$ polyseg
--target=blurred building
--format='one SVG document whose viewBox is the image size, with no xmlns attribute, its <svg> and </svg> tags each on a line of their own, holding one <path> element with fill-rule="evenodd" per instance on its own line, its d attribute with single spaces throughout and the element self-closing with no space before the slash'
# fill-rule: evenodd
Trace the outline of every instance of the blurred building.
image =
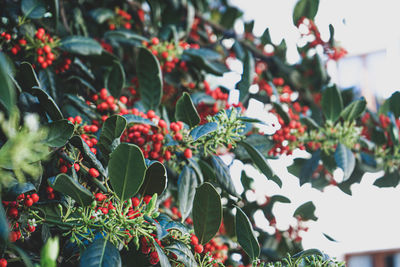
<svg viewBox="0 0 400 267">
<path fill-rule="evenodd" d="M 400 267 L 400 248 L 397 249 L 369 251 L 353 253 L 349 253 L 345 255 L 345 260 L 347 264 L 347 267 Z"/>
</svg>

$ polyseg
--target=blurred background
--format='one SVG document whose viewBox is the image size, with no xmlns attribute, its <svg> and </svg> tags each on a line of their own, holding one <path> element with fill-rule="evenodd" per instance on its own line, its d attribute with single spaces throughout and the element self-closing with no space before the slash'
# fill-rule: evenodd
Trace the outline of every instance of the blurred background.
<svg viewBox="0 0 400 267">
<path fill-rule="evenodd" d="M 309 184 L 299 187 L 298 179 L 287 172 L 284 166 L 291 163 L 291 159 L 287 158 L 272 164 L 279 176 L 287 178 L 282 189 L 272 182 L 266 181 L 256 170 L 246 169 L 252 177 L 256 177 L 256 187 L 269 195 L 278 193 L 289 197 L 292 201 L 292 205 L 278 204 L 273 208 L 277 218 L 278 228 L 285 229 L 295 220 L 292 216 L 295 207 L 311 199 L 316 204 L 318 221 L 309 223 L 309 231 L 302 233 L 304 248 L 318 248 L 332 256 L 343 260 L 347 254 L 348 266 L 372 266 L 381 267 L 400 266 L 400 215 L 397 207 L 400 200 L 400 188 L 379 188 L 371 185 L 380 174 L 366 174 L 361 183 L 352 186 L 353 195 L 349 196 L 336 187 L 330 186 L 323 192 L 313 189 Z M 400 32 L 397 27 L 400 21 L 398 14 L 400 4 L 398 0 L 367 1 L 363 0 L 334 0 L 336 1 L 320 0 L 319 10 L 315 20 L 324 40 L 329 40 L 329 23 L 335 27 L 335 40 L 348 51 L 348 55 L 337 62 L 330 61 L 327 67 L 333 82 L 337 83 L 342 89 L 353 87 L 368 100 L 370 110 L 376 110 L 380 102 L 400 88 L 399 70 L 400 58 Z M 243 33 L 245 21 L 255 20 L 254 34 L 259 37 L 268 26 L 273 43 L 279 44 L 284 37 L 288 48 L 287 57 L 288 63 L 296 63 L 299 59 L 296 46 L 300 36 L 299 32 L 292 22 L 292 13 L 296 0 L 230 0 L 229 2 L 243 11 L 242 22 L 237 22 L 235 28 L 237 32 Z M 232 170 L 238 182 L 241 167 L 234 163 Z M 268 222 L 259 220 L 257 224 L 268 231 Z M 331 241 L 324 234 L 331 237 L 336 241 Z M 255 195 L 254 200 L 264 196 Z M 235 84 L 233 79 L 230 83 Z"/>
</svg>

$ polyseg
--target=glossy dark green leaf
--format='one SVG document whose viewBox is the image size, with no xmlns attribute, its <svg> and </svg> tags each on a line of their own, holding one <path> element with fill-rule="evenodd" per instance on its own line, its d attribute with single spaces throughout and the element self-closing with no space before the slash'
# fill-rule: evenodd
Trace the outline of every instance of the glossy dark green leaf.
<svg viewBox="0 0 400 267">
<path fill-rule="evenodd" d="M 80 111 L 80 114 L 75 114 L 77 115 L 81 115 L 82 117 L 87 116 L 89 119 L 94 120 L 98 119 L 98 114 L 94 108 L 89 106 L 86 104 L 84 99 L 79 97 L 75 95 L 68 94 L 64 94 L 67 98 L 73 105 L 76 109 Z"/>
<path fill-rule="evenodd" d="M 297 258 L 301 258 L 314 255 L 322 256 L 324 255 L 320 250 L 316 249 L 309 249 L 302 251 L 293 255 L 292 258 L 297 259 Z"/>
<path fill-rule="evenodd" d="M 67 81 L 75 81 L 79 82 L 82 86 L 82 87 L 86 89 L 90 89 L 92 92 L 93 93 L 97 93 L 97 91 L 94 86 L 90 82 L 79 76 L 72 75 L 67 78 Z"/>
<path fill-rule="evenodd" d="M 248 97 L 249 93 L 249 89 L 251 85 L 253 82 L 254 74 L 255 76 L 254 69 L 255 69 L 254 64 L 254 59 L 250 51 L 246 50 L 244 59 L 243 60 L 243 71 L 241 79 L 236 85 L 236 87 L 240 92 L 239 102 L 240 101 L 242 102 Z"/>
<path fill-rule="evenodd" d="M 57 91 L 56 86 L 55 75 L 53 71 L 49 68 L 47 68 L 39 71 L 38 76 L 40 84 L 42 89 L 48 93 L 53 99 L 56 99 L 57 97 Z"/>
<path fill-rule="evenodd" d="M 162 95 L 163 91 L 162 80 L 162 74 L 159 61 L 148 49 L 144 48 L 140 48 L 136 63 L 137 71 L 137 75 L 139 82 L 139 89 L 141 97 L 141 101 L 146 109 L 151 109 L 155 110 L 161 102 Z"/>
<path fill-rule="evenodd" d="M 400 92 L 398 91 L 394 93 L 393 93 L 389 99 L 390 103 L 390 111 L 394 114 L 395 118 L 398 118 L 400 115 L 400 104 L 399 106 L 400 100 Z"/>
<path fill-rule="evenodd" d="M 208 163 L 203 160 L 199 160 L 198 163 L 204 177 L 209 181 L 217 181 L 216 174 L 213 169 Z"/>
<path fill-rule="evenodd" d="M 319 4 L 319 0 L 299 0 L 295 6 L 295 7 L 293 11 L 293 22 L 296 26 L 298 24 L 299 20 L 303 17 L 309 18 L 309 19 L 313 20 L 317 13 Z"/>
<path fill-rule="evenodd" d="M 171 267 L 171 265 L 168 258 L 163 251 L 159 245 L 155 242 L 154 241 L 154 246 L 159 258 L 159 263 L 161 267 Z"/>
<path fill-rule="evenodd" d="M 79 149 L 84 160 L 88 162 L 90 165 L 90 167 L 92 167 L 96 168 L 99 172 L 101 176 L 106 177 L 108 176 L 106 171 L 101 163 L 97 158 L 95 154 L 90 150 L 90 148 L 84 140 L 79 136 L 75 135 L 69 141 L 73 146 Z"/>
<path fill-rule="evenodd" d="M 186 165 L 181 172 L 179 176 L 178 183 L 178 192 L 179 210 L 182 216 L 182 220 L 185 220 L 189 215 L 192 210 L 193 202 L 195 195 L 195 191 L 197 184 L 197 179 L 195 171 L 191 168 Z"/>
<path fill-rule="evenodd" d="M 9 238 L 9 226 L 6 218 L 6 214 L 3 206 L 0 200 L 0 250 L 2 249 L 3 245 L 4 244 L 8 242 Z"/>
<path fill-rule="evenodd" d="M 374 185 L 381 188 L 390 187 L 395 187 L 399 184 L 400 180 L 400 176 L 398 171 L 393 171 L 395 172 L 388 172 L 382 177 L 377 179 L 374 183 Z"/>
<path fill-rule="evenodd" d="M 130 114 L 126 114 L 122 116 L 127 120 L 127 123 L 128 125 L 133 124 L 147 124 L 153 126 L 158 126 L 150 120 L 148 119 L 146 119 L 137 115 Z"/>
<path fill-rule="evenodd" d="M 351 185 L 356 183 L 360 183 L 363 176 L 365 172 L 362 168 L 360 163 L 356 163 L 355 169 L 354 170 L 352 174 L 348 180 L 342 182 L 337 185 L 339 189 L 340 189 L 345 193 L 352 196 Z"/>
<path fill-rule="evenodd" d="M 21 5 L 21 9 L 24 14 L 27 18 L 34 19 L 39 19 L 43 17 L 46 12 L 46 5 L 44 0 L 22 0 Z"/>
<path fill-rule="evenodd" d="M 105 22 L 109 19 L 114 17 L 115 16 L 115 12 L 114 14 L 113 10 L 105 8 L 97 8 L 90 11 L 89 14 L 97 23 L 101 24 Z"/>
<path fill-rule="evenodd" d="M 184 92 L 183 94 L 178 100 L 176 104 L 175 114 L 175 118 L 177 121 L 181 121 L 186 123 L 187 124 L 192 128 L 200 123 L 200 116 L 199 116 L 195 107 L 188 93 Z"/>
<path fill-rule="evenodd" d="M 216 190 L 211 184 L 206 182 L 196 189 L 195 197 L 194 198 L 192 216 L 193 214 L 193 224 L 195 232 L 201 244 L 205 244 L 209 242 L 215 235 L 218 231 L 221 224 L 222 216 L 222 207 L 221 200 L 220 196 Z"/>
<path fill-rule="evenodd" d="M 236 197 L 240 197 L 237 192 L 232 180 L 228 166 L 224 163 L 220 157 L 216 156 L 212 156 L 211 158 L 211 162 L 214 170 L 215 176 L 219 184 L 222 188 L 223 189 L 231 195 Z"/>
<path fill-rule="evenodd" d="M 41 106 L 46 112 L 53 121 L 55 121 L 63 119 L 63 116 L 59 108 L 55 102 L 51 97 L 51 96 L 41 89 L 36 87 L 33 87 L 30 92 L 39 99 Z"/>
<path fill-rule="evenodd" d="M 303 117 L 299 120 L 309 128 L 307 129 L 313 130 L 317 130 L 319 127 L 318 123 L 316 121 L 309 117 Z"/>
<path fill-rule="evenodd" d="M 122 201 L 134 196 L 139 190 L 143 182 L 145 176 L 146 166 L 142 152 L 139 147 L 134 144 L 122 143 L 111 153 L 110 158 L 108 165 L 109 175 L 110 181 L 114 191 L 120 199 Z"/>
<path fill-rule="evenodd" d="M 269 28 L 266 28 L 263 33 L 260 39 L 261 39 L 261 41 L 263 45 L 270 44 L 272 43 L 271 37 L 270 35 Z"/>
<path fill-rule="evenodd" d="M 140 195 L 151 195 L 151 196 L 156 193 L 160 196 L 166 188 L 167 184 L 167 173 L 165 168 L 164 165 L 157 161 L 155 161 L 146 169 L 144 181 L 139 191 Z"/>
<path fill-rule="evenodd" d="M 110 154 L 120 143 L 120 138 L 126 127 L 127 123 L 126 119 L 119 115 L 113 115 L 107 119 L 103 125 L 99 138 L 98 147 L 102 153 L 106 160 L 108 160 Z"/>
<path fill-rule="evenodd" d="M 113 97 L 118 98 L 120 95 L 121 91 L 124 86 L 125 82 L 125 72 L 123 67 L 118 61 L 114 61 L 114 63 L 111 67 L 111 70 L 107 74 L 105 77 L 105 86 Z"/>
<path fill-rule="evenodd" d="M 336 86 L 332 86 L 327 88 L 323 91 L 322 96 L 321 104 L 323 112 L 327 120 L 330 120 L 334 122 L 338 119 L 343 109 L 343 101 L 339 90 Z"/>
<path fill-rule="evenodd" d="M 312 201 L 309 201 L 299 206 L 295 211 L 293 215 L 294 217 L 299 216 L 305 221 L 310 220 L 316 221 L 318 219 L 314 214 L 316 208 Z"/>
<path fill-rule="evenodd" d="M 68 175 L 61 173 L 54 179 L 54 181 L 49 180 L 50 186 L 55 190 L 69 196 L 76 201 L 79 205 L 84 206 L 89 206 L 92 202 L 94 198 L 92 193 Z"/>
<path fill-rule="evenodd" d="M 52 147 L 59 147 L 64 146 L 71 137 L 74 131 L 74 126 L 72 123 L 65 119 L 61 120 L 60 120 L 49 123 L 47 126 L 48 131 L 46 139 L 44 141 L 45 144 Z"/>
<path fill-rule="evenodd" d="M 247 175 L 243 169 L 241 175 L 240 181 L 241 179 L 241 183 L 244 188 L 244 192 L 243 192 L 244 194 L 247 190 L 251 190 L 252 188 L 253 182 L 254 184 L 254 179 L 248 176 Z"/>
<path fill-rule="evenodd" d="M 192 62 L 199 68 L 204 70 L 209 73 L 219 76 L 222 76 L 225 72 L 229 71 L 226 66 L 219 62 L 220 61 L 217 61 L 221 59 L 221 55 L 212 50 L 208 49 L 200 48 L 202 49 L 189 49 L 184 51 L 184 55 L 185 55 L 189 56 Z"/>
<path fill-rule="evenodd" d="M 3 53 L 0 52 L 0 108 L 2 105 L 9 114 L 10 112 L 15 105 L 15 91 L 13 83 L 9 75 L 9 65 L 8 61 L 6 57 Z"/>
<path fill-rule="evenodd" d="M 112 243 L 103 238 L 98 238 L 92 243 L 82 252 L 80 260 L 80 267 L 121 267 L 121 259 L 119 251 Z"/>
<path fill-rule="evenodd" d="M 191 99 L 194 104 L 195 105 L 197 106 L 198 104 L 203 103 L 209 105 L 213 105 L 216 101 L 214 98 L 209 95 L 208 95 L 203 92 L 194 92 L 196 93 L 191 94 Z"/>
<path fill-rule="evenodd" d="M 367 103 L 365 99 L 364 98 L 359 100 L 354 101 L 344 109 L 342 111 L 340 116 L 345 120 L 348 121 L 352 121 L 358 118 L 363 114 L 366 109 L 366 105 Z"/>
<path fill-rule="evenodd" d="M 211 122 L 201 125 L 198 126 L 194 128 L 190 131 L 190 135 L 191 135 L 194 141 L 195 141 L 204 136 L 205 136 L 210 133 L 214 132 L 218 128 L 218 124 L 215 122 Z"/>
<path fill-rule="evenodd" d="M 104 34 L 104 38 L 109 41 L 124 44 L 135 46 L 141 46 L 143 41 L 148 41 L 148 39 L 140 35 L 128 30 L 122 29 L 118 30 L 109 31 Z"/>
<path fill-rule="evenodd" d="M 313 173 L 315 172 L 319 165 L 319 161 L 321 160 L 321 150 L 317 150 L 312 154 L 311 158 L 306 160 L 302 166 L 301 169 L 299 177 L 300 186 L 306 183 L 311 181 Z"/>
<path fill-rule="evenodd" d="M 95 40 L 91 38 L 82 36 L 76 36 L 72 35 L 74 36 L 68 36 L 64 38 L 61 40 L 59 48 L 69 53 L 85 56 L 94 55 L 99 55 L 101 54 L 103 49 L 102 48 L 100 44 Z"/>
<path fill-rule="evenodd" d="M 19 67 L 17 74 L 16 81 L 17 79 L 18 83 L 22 90 L 30 92 L 30 90 L 34 87 L 42 88 L 41 87 L 41 85 L 35 71 L 32 66 L 29 62 L 22 62 Z"/>
<path fill-rule="evenodd" d="M 274 145 L 273 141 L 271 141 L 269 137 L 265 135 L 257 134 L 253 134 L 246 136 L 246 142 L 251 145 L 256 149 L 265 157 L 269 157 L 268 153 Z M 249 155 L 244 147 L 240 146 L 237 146 L 234 151 L 237 158 L 243 161 L 248 162 L 251 160 L 251 156 Z"/>
<path fill-rule="evenodd" d="M 352 151 L 344 145 L 340 143 L 337 146 L 334 156 L 337 166 L 342 169 L 344 173 L 344 178 L 343 176 L 344 181 L 348 179 L 351 175 L 354 169 L 356 161 L 355 162 L 355 157 Z"/>
<path fill-rule="evenodd" d="M 242 12 L 237 8 L 232 6 L 228 6 L 222 16 L 220 20 L 220 24 L 226 28 L 229 29 L 233 28 L 235 22 L 242 14 Z"/>
<path fill-rule="evenodd" d="M 252 159 L 254 163 L 267 178 L 268 179 L 274 182 L 280 187 L 282 187 L 282 182 L 279 177 L 276 176 L 265 158 L 258 150 L 248 143 L 244 141 L 243 141 L 239 143 L 239 144 L 244 147 Z"/>
<path fill-rule="evenodd" d="M 160 241 L 161 240 L 168 236 L 169 234 L 167 230 L 157 221 L 147 215 L 144 215 L 144 219 L 148 222 L 152 223 L 156 228 L 157 233 L 157 237 Z"/>
<path fill-rule="evenodd" d="M 330 236 L 324 233 L 323 232 L 323 236 L 329 240 L 330 241 L 335 242 L 339 242 Z"/>
<path fill-rule="evenodd" d="M 8 198 L 16 198 L 21 194 L 23 194 L 37 190 L 33 183 L 29 182 L 20 183 L 15 180 L 6 185 L 6 189 L 4 193 L 6 193 L 4 195 Z"/>
<path fill-rule="evenodd" d="M 236 229 L 236 234 L 238 242 L 243 249 L 250 258 L 254 260 L 259 256 L 260 252 L 260 247 L 254 232 L 253 231 L 252 226 L 250 221 L 244 212 L 238 207 L 236 209 L 235 223 Z"/>
<path fill-rule="evenodd" d="M 170 245 L 165 247 L 165 249 L 173 253 L 177 256 L 177 261 L 178 261 L 184 264 L 184 266 L 196 266 L 198 265 L 192 253 L 190 248 L 184 243 L 180 241 L 176 240 Z"/>
<path fill-rule="evenodd" d="M 285 124 L 289 124 L 290 120 L 289 114 L 285 111 L 280 103 L 273 102 L 273 106 L 277 112 L 281 117 L 283 120 Z"/>
</svg>

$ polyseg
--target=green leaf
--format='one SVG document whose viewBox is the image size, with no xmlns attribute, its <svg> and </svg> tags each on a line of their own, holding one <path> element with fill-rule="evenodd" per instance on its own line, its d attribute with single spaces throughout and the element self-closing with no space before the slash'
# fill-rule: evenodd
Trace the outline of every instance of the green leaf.
<svg viewBox="0 0 400 267">
<path fill-rule="evenodd" d="M 21 9 L 24 14 L 27 18 L 34 19 L 39 19 L 43 17 L 46 12 L 46 5 L 44 1 L 45 0 L 22 0 L 21 5 Z"/>
<path fill-rule="evenodd" d="M 146 124 L 157 127 L 157 125 L 155 123 L 148 119 L 146 119 L 137 115 L 130 114 L 126 114 L 122 116 L 127 120 L 127 123 L 128 125 L 133 124 Z"/>
<path fill-rule="evenodd" d="M 108 40 L 112 43 L 115 42 L 128 45 L 137 46 L 141 46 L 143 41 L 148 41 L 148 39 L 131 31 L 123 29 L 119 30 L 107 31 L 104 35 L 104 39 Z"/>
<path fill-rule="evenodd" d="M 48 129 L 48 133 L 46 138 L 44 141 L 44 143 L 52 147 L 60 147 L 64 146 L 71 137 L 74 131 L 74 126 L 72 123 L 65 119 L 61 120 L 52 122 L 47 125 Z"/>
<path fill-rule="evenodd" d="M 111 9 L 103 8 L 97 8 L 90 11 L 89 10 L 89 14 L 97 23 L 101 24 L 105 22 L 109 19 L 114 17 L 115 15 L 115 14 Z"/>
<path fill-rule="evenodd" d="M 334 156 L 337 166 L 343 170 L 344 174 L 344 181 L 348 179 L 351 175 L 355 167 L 355 158 L 353 152 L 343 144 L 339 143 L 337 146 Z"/>
<path fill-rule="evenodd" d="M 175 116 L 175 120 L 184 122 L 190 126 L 191 128 L 199 124 L 200 122 L 200 118 L 194 105 L 188 93 L 184 92 L 182 96 L 179 99 L 176 104 Z"/>
<path fill-rule="evenodd" d="M 112 267 L 110 266 L 121 267 L 121 259 L 119 251 L 112 243 L 107 240 L 103 238 L 97 239 L 86 248 L 81 255 L 80 262 L 80 267 Z"/>
<path fill-rule="evenodd" d="M 79 149 L 84 160 L 88 162 L 90 165 L 90 167 L 93 167 L 97 169 L 101 175 L 101 176 L 106 177 L 108 176 L 106 171 L 101 163 L 96 157 L 96 156 L 90 149 L 90 148 L 84 140 L 79 136 L 75 135 L 69 141 L 73 146 Z"/>
<path fill-rule="evenodd" d="M 336 86 L 333 86 L 326 88 L 324 92 L 322 94 L 322 99 L 321 104 L 323 112 L 326 118 L 326 119 L 330 120 L 334 122 L 338 119 L 343 109 L 343 101 L 340 92 Z"/>
<path fill-rule="evenodd" d="M 339 242 L 330 236 L 324 233 L 323 232 L 324 237 L 328 239 L 330 241 L 335 242 Z"/>
<path fill-rule="evenodd" d="M 242 12 L 237 8 L 236 7 L 228 6 L 225 11 L 221 17 L 220 22 L 221 25 L 226 28 L 229 29 L 233 28 L 236 19 L 242 16 Z"/>
<path fill-rule="evenodd" d="M 105 77 L 105 86 L 113 97 L 118 98 L 120 95 L 122 89 L 123 89 L 125 82 L 125 72 L 123 66 L 118 61 L 114 61 L 114 63 L 111 67 L 111 70 L 107 74 Z"/>
<path fill-rule="evenodd" d="M 196 127 L 190 131 L 190 135 L 192 136 L 193 140 L 194 141 L 195 141 L 204 136 L 217 130 L 218 126 L 219 125 L 215 122 L 211 122 L 204 124 Z"/>
<path fill-rule="evenodd" d="M 315 221 L 318 219 L 314 214 L 316 208 L 312 201 L 310 201 L 303 204 L 296 209 L 293 215 L 293 217 L 300 216 L 304 221 L 311 220 Z"/>
<path fill-rule="evenodd" d="M 59 242 L 58 237 L 53 237 L 55 238 L 49 238 L 46 243 L 43 247 L 41 251 L 40 265 L 43 267 L 56 267 L 57 265 L 57 261 L 59 250 Z"/>
<path fill-rule="evenodd" d="M 208 49 L 201 48 L 199 49 L 188 49 L 184 51 L 184 55 L 185 55 L 189 56 L 191 60 L 198 68 L 202 69 L 211 74 L 218 75 L 216 76 L 221 76 L 226 72 L 230 70 L 224 65 L 217 61 L 221 59 L 221 55 L 212 50 Z"/>
<path fill-rule="evenodd" d="M 164 166 L 164 165 L 157 161 L 155 161 L 146 169 L 144 181 L 139 191 L 139 192 L 142 196 L 147 195 L 151 195 L 151 196 L 156 193 L 160 196 L 166 188 L 167 184 L 167 172 Z"/>
<path fill-rule="evenodd" d="M 198 266 L 198 265 L 191 251 L 186 244 L 180 241 L 176 240 L 170 245 L 165 247 L 165 249 L 173 253 L 177 256 L 177 261 L 178 261 L 184 264 L 184 266 Z"/>
<path fill-rule="evenodd" d="M 324 255 L 320 250 L 316 249 L 308 249 L 303 251 L 302 251 L 292 256 L 292 258 L 296 259 L 299 258 L 303 258 L 308 256 L 317 255 L 322 256 Z"/>
<path fill-rule="evenodd" d="M 305 17 L 311 19 L 312 21 L 317 13 L 319 4 L 319 0 L 299 0 L 296 5 L 293 11 L 293 22 L 296 26 L 300 19 L 300 18 Z"/>
<path fill-rule="evenodd" d="M 395 172 L 388 172 L 382 177 L 378 179 L 374 182 L 374 185 L 381 188 L 388 187 L 395 187 L 399 184 L 400 180 L 400 176 L 398 171 L 393 171 Z"/>
<path fill-rule="evenodd" d="M 0 252 L 3 248 L 3 244 L 5 244 L 8 242 L 9 238 L 9 226 L 6 218 L 6 214 L 3 206 L 0 200 Z"/>
<path fill-rule="evenodd" d="M 107 119 L 103 125 L 99 138 L 98 147 L 101 152 L 107 161 L 108 161 L 110 153 L 120 144 L 120 138 L 126 127 L 127 123 L 126 119 L 119 115 L 113 115 Z"/>
<path fill-rule="evenodd" d="M 30 63 L 26 62 L 22 62 L 18 70 L 16 78 L 22 90 L 30 92 L 30 91 L 33 87 L 37 87 L 41 88 L 41 85 L 35 71 Z"/>
<path fill-rule="evenodd" d="M 261 43 L 264 45 L 269 44 L 273 43 L 272 42 L 269 30 L 269 28 L 266 28 L 262 35 L 260 39 L 261 39 Z"/>
<path fill-rule="evenodd" d="M 221 200 L 220 196 L 212 184 L 206 182 L 196 189 L 195 197 L 194 198 L 192 216 L 193 214 L 193 224 L 195 232 L 201 244 L 205 244 L 209 242 L 215 235 L 218 231 L 221 224 L 222 216 L 222 207 Z"/>
<path fill-rule="evenodd" d="M 55 190 L 69 196 L 76 201 L 79 205 L 84 206 L 89 206 L 92 202 L 94 198 L 92 193 L 87 189 L 80 184 L 75 180 L 69 176 L 63 173 L 62 173 L 56 176 L 54 180 L 55 181 L 50 182 L 50 186 Z"/>
<path fill-rule="evenodd" d="M 155 242 L 153 242 L 154 246 L 159 258 L 159 263 L 161 267 L 171 267 L 171 265 L 168 258 L 164 253 L 160 246 Z"/>
<path fill-rule="evenodd" d="M 13 83 L 9 75 L 10 74 L 9 69 L 10 71 L 9 63 L 6 57 L 3 53 L 0 52 L 0 106 L 3 106 L 8 113 L 10 113 L 12 109 L 15 105 L 15 91 Z"/>
<path fill-rule="evenodd" d="M 309 117 L 302 117 L 301 119 L 300 117 L 300 122 L 304 124 L 309 128 L 307 129 L 313 130 L 317 130 L 319 127 L 318 123 L 316 121 Z"/>
<path fill-rule="evenodd" d="M 120 199 L 122 201 L 134 196 L 139 190 L 143 182 L 146 170 L 146 166 L 142 152 L 139 147 L 133 144 L 122 143 L 111 153 L 108 165 L 110 181 L 114 191 Z"/>
<path fill-rule="evenodd" d="M 47 68 L 39 71 L 39 81 L 42 89 L 48 93 L 53 99 L 56 99 L 57 97 L 57 92 L 55 78 L 54 72 L 49 68 Z"/>
<path fill-rule="evenodd" d="M 61 40 L 59 48 L 63 50 L 64 51 L 74 54 L 86 56 L 91 55 L 100 55 L 102 52 L 102 47 L 98 42 L 91 38 L 82 36 L 67 36 Z"/>
<path fill-rule="evenodd" d="M 319 165 L 319 161 L 321 160 L 321 150 L 317 150 L 312 154 L 311 158 L 306 160 L 302 159 L 295 159 L 294 161 L 294 165 L 291 166 L 291 167 L 297 164 L 300 164 L 300 172 L 298 173 L 299 183 L 300 181 L 300 186 L 311 181 L 312 177 L 312 174 L 315 172 Z M 290 167 L 288 169 L 290 172 Z"/>
<path fill-rule="evenodd" d="M 179 210 L 182 216 L 182 221 L 184 221 L 189 215 L 192 209 L 194 197 L 195 197 L 195 191 L 197 184 L 197 179 L 195 171 L 191 168 L 186 165 L 181 172 L 179 176 L 178 183 L 178 192 Z"/>
<path fill-rule="evenodd" d="M 250 221 L 244 212 L 238 207 L 236 207 L 237 212 L 236 213 L 235 221 L 236 229 L 236 234 L 238 242 L 249 257 L 254 260 L 259 256 L 260 252 L 260 247 L 254 232 L 253 231 Z"/>
<path fill-rule="evenodd" d="M 197 106 L 198 104 L 203 103 L 207 105 L 213 105 L 216 101 L 212 96 L 208 95 L 203 92 L 196 92 L 192 94 L 191 95 L 191 99 L 194 104 L 195 105 Z"/>
<path fill-rule="evenodd" d="M 141 101 L 146 109 L 151 109 L 155 110 L 161 102 L 163 92 L 162 81 L 162 74 L 159 62 L 157 58 L 146 48 L 140 48 L 136 63 L 137 71 L 137 75 L 139 82 L 139 89 L 141 97 Z"/>
<path fill-rule="evenodd" d="M 279 177 L 276 176 L 265 158 L 258 150 L 248 143 L 242 140 L 239 144 L 244 147 L 252 159 L 254 163 L 267 178 L 268 179 L 274 182 L 280 187 L 282 187 L 282 182 Z"/>
<path fill-rule="evenodd" d="M 390 111 L 394 114 L 395 118 L 398 118 L 400 115 L 400 104 L 399 106 L 400 100 L 400 93 L 399 91 L 395 91 L 397 92 L 393 93 L 389 99 L 390 103 Z"/>
<path fill-rule="evenodd" d="M 273 102 L 273 106 L 277 112 L 281 117 L 283 119 L 284 123 L 288 125 L 291 119 L 290 118 L 289 114 L 285 111 L 280 103 Z"/>
<path fill-rule="evenodd" d="M 359 100 L 354 101 L 344 109 L 342 111 L 340 115 L 344 120 L 348 121 L 352 121 L 360 117 L 366 109 L 366 105 L 367 103 L 365 99 L 364 98 Z"/>
<path fill-rule="evenodd" d="M 250 51 L 246 50 L 244 59 L 243 60 L 243 72 L 241 78 L 241 80 L 236 84 L 236 88 L 240 91 L 240 96 L 239 101 L 243 102 L 248 97 L 249 93 L 249 89 L 253 81 L 255 73 L 254 72 L 255 66 L 254 59 Z"/>
<path fill-rule="evenodd" d="M 63 119 L 63 117 L 62 113 L 59 108 L 55 102 L 51 97 L 51 96 L 41 89 L 34 86 L 31 90 L 32 95 L 36 96 L 38 98 L 42 108 L 43 108 L 52 120 L 55 121 Z"/>
<path fill-rule="evenodd" d="M 236 190 L 232 180 L 228 166 L 224 163 L 220 157 L 216 156 L 212 156 L 211 159 L 212 164 L 214 168 L 214 172 L 217 180 L 219 184 L 222 188 L 223 189 L 231 195 L 236 197 L 240 197 Z M 202 169 L 203 171 L 203 166 L 208 166 L 203 164 Z"/>
</svg>

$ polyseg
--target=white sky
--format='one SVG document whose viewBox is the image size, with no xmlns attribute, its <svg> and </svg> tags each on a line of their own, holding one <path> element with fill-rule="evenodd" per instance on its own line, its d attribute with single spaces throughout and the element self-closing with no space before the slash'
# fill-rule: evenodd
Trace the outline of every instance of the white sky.
<svg viewBox="0 0 400 267">
<path fill-rule="evenodd" d="M 400 201 L 400 188 L 392 189 L 381 189 L 372 185 L 376 178 L 376 174 L 365 175 L 361 184 L 352 185 L 353 196 L 349 196 L 332 186 L 328 187 L 323 193 L 306 185 L 299 187 L 298 179 L 287 173 L 284 167 L 287 162 L 287 158 L 282 161 L 271 163 L 280 177 L 283 177 L 284 185 L 282 189 L 267 180 L 255 170 L 250 173 L 256 178 L 256 188 L 260 193 L 260 197 L 265 194 L 269 195 L 280 194 L 287 196 L 292 200 L 292 204 L 278 204 L 275 208 L 279 228 L 285 229 L 289 223 L 293 221 L 292 214 L 299 205 L 311 199 L 317 207 L 316 214 L 318 221 L 309 223 L 310 229 L 307 233 L 303 233 L 303 244 L 305 248 L 318 248 L 333 256 L 340 258 L 347 252 L 394 248 L 400 247 L 400 213 L 397 208 Z M 398 56 L 400 49 L 400 37 L 399 22 L 400 0 L 320 0 L 320 8 L 316 20 L 323 37 L 328 38 L 328 26 L 331 22 L 335 28 L 335 37 L 352 55 L 385 49 L 388 55 Z M 260 36 L 268 25 L 273 42 L 277 44 L 285 37 L 288 47 L 288 60 L 293 63 L 297 61 L 295 44 L 298 38 L 298 33 L 292 23 L 292 10 L 296 0 L 230 0 L 231 3 L 237 6 L 245 12 L 244 21 L 255 20 L 255 34 Z M 387 67 L 392 79 L 397 77 L 399 57 L 394 60 L 388 60 Z M 237 182 L 239 179 L 242 165 L 235 163 L 231 169 Z M 322 233 L 328 234 L 340 242 L 332 242 L 326 239 Z M 238 24 L 235 29 L 240 30 L 243 26 Z M 391 85 L 398 85 L 394 81 Z"/>
</svg>

